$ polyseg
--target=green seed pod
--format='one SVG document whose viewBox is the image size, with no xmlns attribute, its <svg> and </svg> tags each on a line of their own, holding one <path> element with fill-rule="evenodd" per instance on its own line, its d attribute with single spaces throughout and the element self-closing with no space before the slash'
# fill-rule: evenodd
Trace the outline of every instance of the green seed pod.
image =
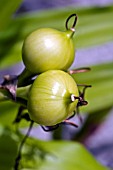
<svg viewBox="0 0 113 170">
<path fill-rule="evenodd" d="M 72 37 L 75 31 L 74 26 L 75 26 L 75 22 L 74 23 L 73 27 L 69 29 L 68 26 L 68 22 L 66 22 L 66 31 L 64 32 L 51 28 L 41 28 L 36 30 L 26 37 L 26 38 L 23 44 L 22 51 L 22 58 L 25 65 L 28 70 L 33 73 L 38 74 L 44 72 L 48 70 L 57 69 L 61 70 L 65 70 L 65 71 L 70 67 L 74 60 L 75 55 L 75 51 L 73 42 Z M 72 14 L 74 15 L 70 16 L 67 21 L 71 18 L 70 17 L 75 16 L 75 20 L 76 22 L 77 19 L 76 14 Z"/>
<path fill-rule="evenodd" d="M 48 71 L 43 73 L 38 76 L 35 80 L 30 90 L 28 98 L 28 111 L 31 119 L 41 125 L 50 126 L 55 125 L 61 122 L 71 116 L 77 105 L 78 101 L 79 100 L 75 98 L 79 96 L 78 88 L 73 78 L 67 73 L 63 71 L 59 70 L 50 70 Z"/>
</svg>

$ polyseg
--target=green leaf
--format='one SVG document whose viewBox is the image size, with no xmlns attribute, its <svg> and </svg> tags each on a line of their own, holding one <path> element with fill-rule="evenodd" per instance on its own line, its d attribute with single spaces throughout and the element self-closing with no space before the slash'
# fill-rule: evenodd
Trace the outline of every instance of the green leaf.
<svg viewBox="0 0 113 170">
<path fill-rule="evenodd" d="M 25 154 L 23 160 L 24 158 L 23 164 L 24 162 L 24 166 L 23 170 L 27 169 L 31 170 L 35 169 L 42 170 L 63 170 L 61 169 L 70 170 L 96 170 L 94 169 L 103 170 L 107 170 L 107 168 L 103 166 L 95 160 L 91 154 L 80 144 L 76 142 L 58 141 L 52 141 L 46 142 L 37 140 L 29 139 L 28 138 L 28 142 L 32 148 L 36 148 L 31 150 L 34 151 L 34 155 L 32 151 L 32 157 L 29 158 L 31 159 L 25 159 Z M 42 160 L 43 161 L 39 163 L 39 154 Z M 26 154 L 30 155 L 30 151 L 31 151 L 29 148 L 29 152 Z M 33 164 L 29 163 L 29 161 L 33 161 Z"/>
<path fill-rule="evenodd" d="M 88 84 L 92 85 L 92 87 L 86 91 L 86 100 L 88 101 L 88 105 L 81 108 L 81 111 L 91 113 L 108 108 L 112 107 L 113 105 L 113 70 L 113 63 L 105 63 L 107 64 L 103 64 L 94 66 L 91 67 L 91 71 L 83 73 L 76 74 L 72 75 L 72 76 L 78 84 Z"/>
<path fill-rule="evenodd" d="M 17 153 L 18 146 L 17 145 L 17 136 L 9 131 L 7 128 L 3 128 L 0 124 L 0 169 L 3 170 L 12 170 L 12 169 L 14 165 L 15 158 Z"/>
<path fill-rule="evenodd" d="M 26 36 L 32 31 L 38 28 L 43 27 L 50 27 L 62 30 L 63 32 L 65 29 L 65 23 L 66 19 L 69 15 L 73 13 L 77 13 L 78 17 L 78 20 L 76 28 L 76 32 L 74 38 L 74 42 L 76 49 L 104 43 L 108 42 L 113 40 L 113 24 L 112 20 L 113 12 L 113 6 L 109 6 L 105 7 L 101 7 L 75 8 L 70 7 L 58 9 L 44 11 L 32 13 L 28 13 L 23 15 L 21 15 L 12 19 L 12 22 L 6 30 L 0 34 L 1 49 L 0 52 L 1 59 L 0 66 L 2 68 L 9 66 L 18 62 L 22 60 L 21 55 L 21 50 L 23 41 Z"/>
<path fill-rule="evenodd" d="M 22 151 L 22 155 L 20 163 L 20 169 L 23 170 L 57 170 L 55 169 L 63 170 L 61 169 L 70 170 L 96 170 L 94 169 L 103 170 L 107 170 L 108 168 L 103 166 L 98 162 L 96 160 L 85 148 L 85 147 L 77 142 L 61 141 L 41 141 L 37 139 L 32 138 L 28 138 L 26 142 Z M 13 133 L 11 130 L 0 125 L 0 169 L 3 170 L 12 170 L 14 166 L 15 162 L 15 159 L 17 155 L 18 144 L 20 137 Z"/>
<path fill-rule="evenodd" d="M 10 0 L 0 0 L 0 31 L 3 31 L 4 27 L 5 29 L 6 27 L 9 23 L 11 19 L 13 14 L 16 10 L 22 1 L 23 0 L 15 0 L 17 1 L 13 0 L 8 1 Z"/>
<path fill-rule="evenodd" d="M 19 107 L 20 105 L 16 103 L 10 101 L 6 101 L 4 102 L 0 102 L 0 124 L 1 124 L 3 125 L 11 128 L 14 129 L 17 124 L 13 124 L 14 121 L 18 112 Z M 20 124 L 19 122 L 19 127 L 25 127 L 29 125 L 29 123 L 25 120 L 21 120 Z"/>
<path fill-rule="evenodd" d="M 12 125 L 12 123 L 14 119 L 16 116 L 17 111 L 18 107 L 19 106 L 15 103 L 9 102 L 11 101 L 7 101 L 5 102 L 0 102 L 0 123 L 1 123 L 7 126 Z"/>
</svg>

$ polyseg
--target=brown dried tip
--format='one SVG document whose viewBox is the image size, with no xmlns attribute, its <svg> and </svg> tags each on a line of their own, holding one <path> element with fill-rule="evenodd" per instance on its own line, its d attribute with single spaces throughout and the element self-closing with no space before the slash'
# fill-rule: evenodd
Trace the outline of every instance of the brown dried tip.
<svg viewBox="0 0 113 170">
<path fill-rule="evenodd" d="M 81 68 L 70 70 L 67 72 L 70 74 L 80 73 L 87 72 L 91 70 L 91 69 L 87 67 L 85 68 Z"/>
<path fill-rule="evenodd" d="M 1 89 L 3 89 L 7 90 L 10 94 L 12 99 L 15 100 L 16 99 L 16 95 L 17 83 L 18 79 L 17 81 L 17 76 L 15 76 L 5 75 L 4 77 L 4 81 L 3 82 L 0 86 Z"/>
</svg>

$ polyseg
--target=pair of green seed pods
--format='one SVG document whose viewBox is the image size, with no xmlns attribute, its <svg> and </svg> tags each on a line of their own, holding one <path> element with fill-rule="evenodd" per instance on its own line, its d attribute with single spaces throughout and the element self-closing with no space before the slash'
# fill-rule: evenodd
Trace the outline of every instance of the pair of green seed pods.
<svg viewBox="0 0 113 170">
<path fill-rule="evenodd" d="M 78 87 L 76 83 L 73 79 L 66 71 L 70 67 L 74 60 L 75 55 L 75 51 L 73 42 L 72 38 L 75 31 L 74 27 L 75 27 L 77 19 L 76 14 L 71 14 L 66 21 L 66 31 L 62 32 L 55 29 L 49 28 L 42 28 L 35 31 L 30 34 L 24 41 L 22 51 L 22 55 L 23 61 L 26 67 L 30 72 L 34 74 L 38 74 L 37 78 L 36 78 L 31 87 L 28 98 L 28 110 L 31 120 L 43 126 L 53 126 L 67 119 L 72 116 L 75 109 L 77 105 L 78 101 L 77 97 L 79 97 Z M 69 19 L 75 17 L 73 25 L 71 28 L 68 28 Z"/>
</svg>

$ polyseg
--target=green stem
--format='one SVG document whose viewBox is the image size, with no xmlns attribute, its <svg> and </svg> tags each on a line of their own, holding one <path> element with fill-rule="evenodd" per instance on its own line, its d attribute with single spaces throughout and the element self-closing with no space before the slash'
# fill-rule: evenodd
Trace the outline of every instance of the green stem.
<svg viewBox="0 0 113 170">
<path fill-rule="evenodd" d="M 22 150 L 24 145 L 26 141 L 29 136 L 31 130 L 33 126 L 33 123 L 35 122 L 31 121 L 30 124 L 29 128 L 28 129 L 27 133 L 24 137 L 19 147 L 18 155 L 17 156 L 15 160 L 14 170 L 19 170 L 20 169 L 19 166 L 22 155 Z"/>
<path fill-rule="evenodd" d="M 19 102 L 19 103 L 24 105 L 26 104 L 22 102 L 26 100 L 27 101 L 29 90 L 31 86 L 31 85 L 28 86 L 22 87 L 18 87 L 16 91 L 16 98 L 20 99 Z M 7 90 L 5 89 L 0 89 L 0 102 L 7 101 L 8 100 L 12 100 L 11 96 Z M 18 100 L 13 101 L 16 102 L 18 103 Z"/>
<path fill-rule="evenodd" d="M 67 30 L 66 34 L 67 32 L 67 37 L 70 38 L 72 38 L 75 32 L 76 31 L 68 30 Z"/>
<path fill-rule="evenodd" d="M 30 80 L 34 75 L 35 77 L 35 75 L 25 68 L 22 73 L 18 76 L 18 87 L 24 86 L 29 84 Z"/>
<path fill-rule="evenodd" d="M 19 87 L 18 87 L 16 92 L 16 96 L 27 100 L 29 91 L 31 86 L 32 85 L 27 85 L 29 86 Z"/>
</svg>

